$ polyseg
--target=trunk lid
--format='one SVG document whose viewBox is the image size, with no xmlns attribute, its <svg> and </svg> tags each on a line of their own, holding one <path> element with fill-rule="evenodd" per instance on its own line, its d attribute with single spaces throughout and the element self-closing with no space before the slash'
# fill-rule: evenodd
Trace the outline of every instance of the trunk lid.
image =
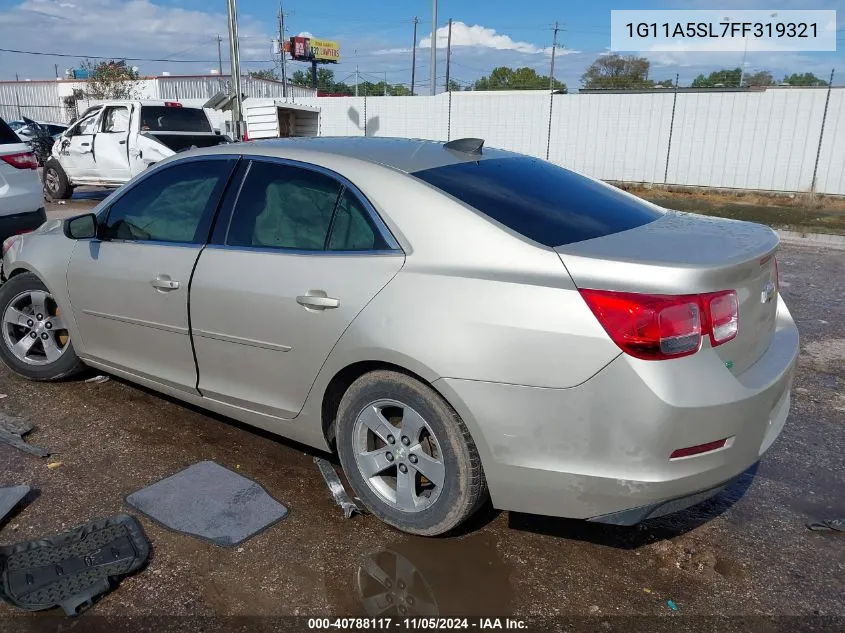
<svg viewBox="0 0 845 633">
<path fill-rule="evenodd" d="M 670 211 L 654 222 L 626 231 L 555 248 L 577 287 L 654 294 L 693 294 L 735 289 L 739 305 L 739 331 L 734 339 L 714 349 L 732 372 L 740 374 L 759 359 L 768 347 L 774 332 L 778 299 L 776 285 L 775 253 L 779 243 L 776 233 L 769 228 L 758 224 Z M 705 338 L 703 345 L 710 346 L 709 339 Z"/>
</svg>

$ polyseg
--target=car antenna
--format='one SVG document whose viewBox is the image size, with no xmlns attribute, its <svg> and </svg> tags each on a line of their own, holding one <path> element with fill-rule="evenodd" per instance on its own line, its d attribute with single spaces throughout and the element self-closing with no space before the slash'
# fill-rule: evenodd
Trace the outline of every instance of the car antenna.
<svg viewBox="0 0 845 633">
<path fill-rule="evenodd" d="M 482 148 L 484 143 L 484 139 L 476 138 L 464 138 L 451 141 L 444 144 L 444 148 L 455 151 L 467 154 L 473 154 L 480 155 L 482 152 Z"/>
</svg>

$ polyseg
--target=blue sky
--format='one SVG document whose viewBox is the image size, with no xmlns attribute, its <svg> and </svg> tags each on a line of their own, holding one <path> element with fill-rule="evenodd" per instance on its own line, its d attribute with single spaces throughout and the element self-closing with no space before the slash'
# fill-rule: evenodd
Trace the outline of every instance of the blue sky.
<svg viewBox="0 0 845 633">
<path fill-rule="evenodd" d="M 66 58 L 0 53 L 0 80 L 21 76 L 39 80 L 53 76 L 55 63 L 60 70 L 77 65 L 79 58 L 105 56 L 185 60 L 164 62 L 136 61 L 142 75 L 168 71 L 173 74 L 206 73 L 217 65 L 217 32 L 226 37 L 226 0 L 0 0 L 0 47 L 72 55 Z M 555 75 L 575 90 L 582 71 L 610 45 L 610 9 L 719 8 L 720 4 L 691 0 L 655 0 L 648 2 L 598 0 L 577 3 L 462 0 L 444 0 L 439 3 L 438 27 L 443 28 L 450 17 L 456 21 L 453 32 L 452 77 L 467 85 L 497 65 L 530 66 L 547 75 L 554 20 L 561 23 Z M 337 0 L 284 0 L 287 36 L 304 32 L 340 42 L 342 62 L 335 67 L 336 78 L 353 82 L 356 64 L 363 78 L 376 82 L 386 74 L 391 83 L 410 83 L 411 67 L 412 18 L 419 16 L 416 83 L 419 93 L 428 91 L 430 63 L 431 2 L 425 0 L 350 2 Z M 245 70 L 272 67 L 270 39 L 277 34 L 277 3 L 260 0 L 239 0 L 242 63 Z M 748 53 L 747 71 L 770 69 L 779 80 L 785 73 L 811 71 L 826 78 L 832 68 L 838 68 L 839 83 L 845 83 L 845 53 Z M 742 52 L 678 53 L 648 53 L 652 66 L 651 76 L 659 80 L 679 74 L 683 85 L 700 72 L 740 65 Z M 840 9 L 838 46 L 845 46 L 845 1 L 820 0 L 811 4 L 802 0 L 731 0 L 731 9 Z M 445 72 L 445 51 L 439 50 L 437 73 L 440 86 Z M 288 68 L 307 69 L 306 64 L 291 63 Z M 227 45 L 223 42 L 225 72 Z"/>
</svg>

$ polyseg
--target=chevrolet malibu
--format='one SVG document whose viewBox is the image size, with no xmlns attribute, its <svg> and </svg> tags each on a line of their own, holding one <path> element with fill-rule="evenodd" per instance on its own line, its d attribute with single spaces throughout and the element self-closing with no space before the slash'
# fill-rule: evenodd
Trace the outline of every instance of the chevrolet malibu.
<svg viewBox="0 0 845 633">
<path fill-rule="evenodd" d="M 316 138 L 229 145 L 183 153 L 158 164 L 103 201 L 93 214 L 48 223 L 33 233 L 4 242 L 0 357 L 16 372 L 39 382 L 66 378 L 89 366 L 320 449 L 336 450 L 353 491 L 374 515 L 406 532 L 434 536 L 455 528 L 489 498 L 496 508 L 625 525 L 683 509 L 714 495 L 763 457 L 785 425 L 798 343 L 797 329 L 778 293 L 777 235 L 764 226 L 668 211 L 607 185 L 538 159 L 483 147 L 479 139 L 438 142 L 369 138 Z"/>
</svg>

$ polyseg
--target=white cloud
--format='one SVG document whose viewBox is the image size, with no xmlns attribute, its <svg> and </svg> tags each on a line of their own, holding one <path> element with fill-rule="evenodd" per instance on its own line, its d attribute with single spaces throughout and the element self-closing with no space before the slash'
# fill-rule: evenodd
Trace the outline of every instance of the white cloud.
<svg viewBox="0 0 845 633">
<path fill-rule="evenodd" d="M 206 73 L 217 65 L 217 33 L 223 37 L 224 65 L 227 66 L 227 21 L 225 12 L 208 12 L 156 4 L 148 0 L 69 0 L 24 0 L 19 3 L 0 9 L 0 36 L 4 47 L 28 50 L 69 53 L 80 57 L 57 58 L 25 55 L 5 56 L 0 76 L 16 72 L 37 78 L 48 78 L 53 76 L 53 63 L 58 63 L 60 69 L 77 66 L 80 60 L 100 56 L 155 58 L 208 59 L 211 63 L 197 64 L 162 63 L 138 61 L 131 63 L 140 67 L 141 74 L 152 74 L 165 70 L 175 73 Z M 262 24 L 242 13 L 239 20 L 242 59 L 268 59 L 270 55 L 269 37 Z M 246 65 L 245 70 L 256 67 Z"/>
<path fill-rule="evenodd" d="M 451 46 L 455 47 L 466 46 L 499 50 L 507 50 L 530 54 L 551 53 L 551 47 L 542 48 L 528 42 L 514 40 L 508 35 L 500 34 L 494 29 L 478 25 L 470 26 L 460 21 L 452 22 Z M 448 26 L 437 28 L 437 48 L 446 47 L 448 42 Z M 431 48 L 431 34 L 420 40 L 419 48 Z"/>
</svg>

